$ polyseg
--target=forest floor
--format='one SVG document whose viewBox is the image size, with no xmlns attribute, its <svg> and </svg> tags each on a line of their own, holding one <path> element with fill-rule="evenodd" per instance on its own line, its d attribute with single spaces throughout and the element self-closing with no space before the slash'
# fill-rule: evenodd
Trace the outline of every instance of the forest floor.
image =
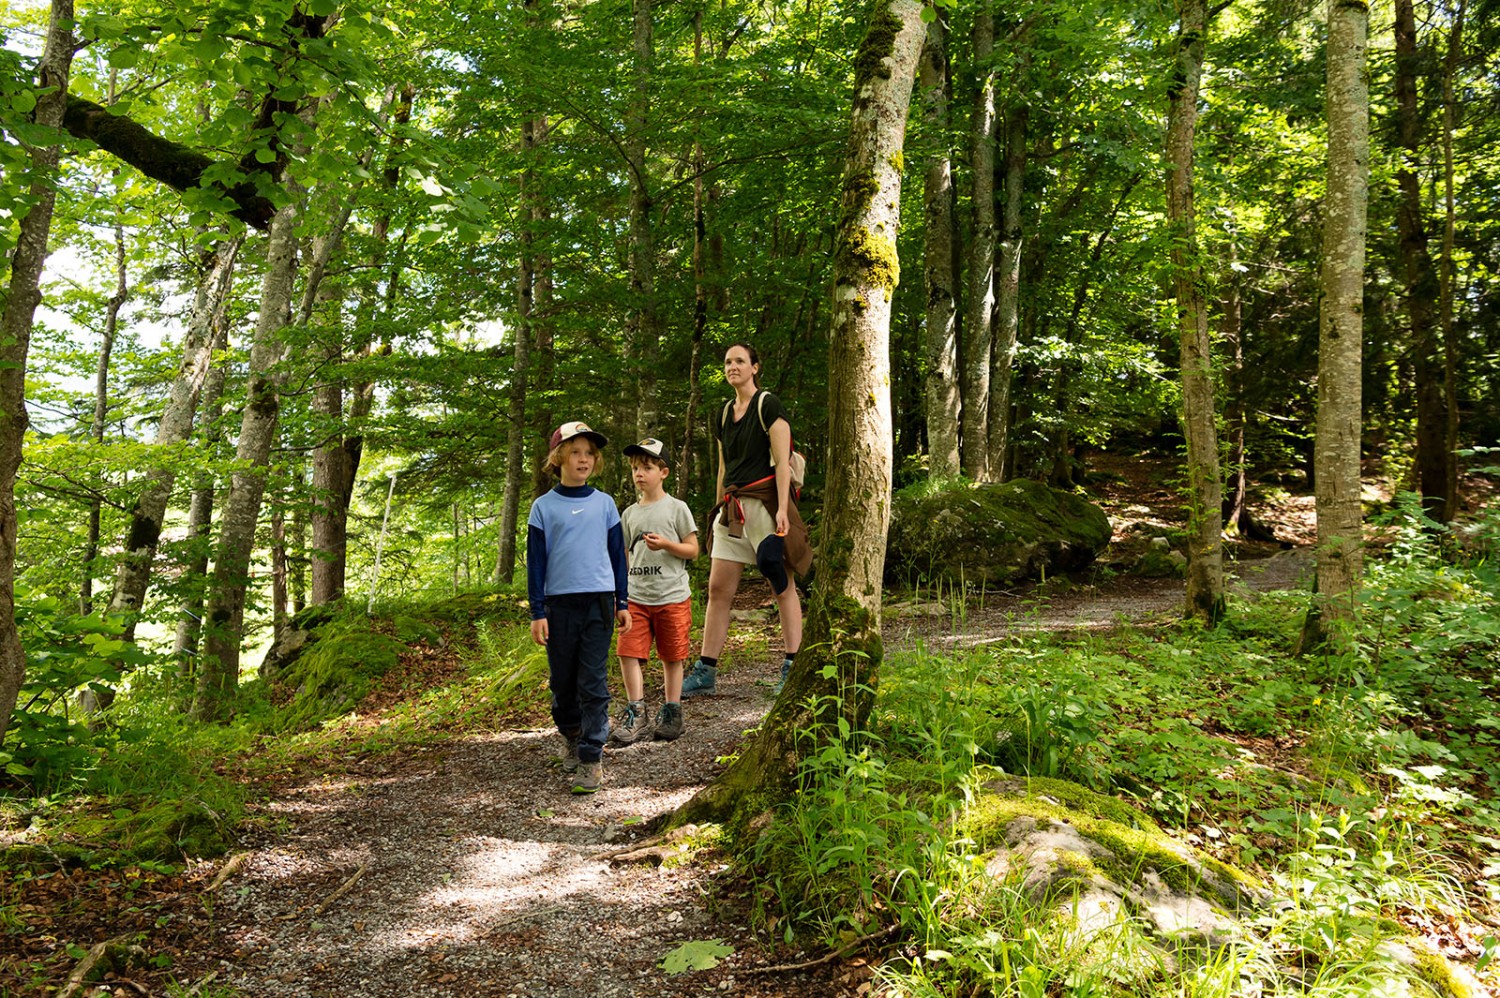
<svg viewBox="0 0 1500 998">
<path fill-rule="evenodd" d="M 603 998 L 654 993 L 849 996 L 865 994 L 872 969 L 860 959 L 815 963 L 823 954 L 798 951 L 751 929 L 749 888 L 717 864 L 620 862 L 618 854 L 646 836 L 651 820 L 676 809 L 721 770 L 722 761 L 768 710 L 780 656 L 770 589 L 758 579 L 742 587 L 716 696 L 686 703 L 687 732 L 679 741 L 646 743 L 606 753 L 604 790 L 593 796 L 573 796 L 555 763 L 561 743 L 543 715 L 523 720 L 520 726 L 458 736 L 394 752 L 325 758 L 255 786 L 249 829 L 233 855 L 168 873 L 74 870 L 18 897 L 46 932 L 20 941 L 40 953 L 48 940 L 99 941 L 127 934 L 167 966 L 120 974 L 76 994 L 161 994 L 168 979 L 200 993 L 269 996 L 523 996 L 527 998 Z M 888 624 L 890 646 L 963 647 L 996 640 L 1016 628 L 1102 627 L 1177 613 L 1184 591 L 1178 579 L 1144 579 L 1108 566 L 1065 582 L 1022 586 L 956 607 L 895 593 Z M 1312 499 L 1284 496 L 1261 505 L 1262 518 L 1294 546 L 1236 545 L 1235 585 L 1256 590 L 1295 586 L 1308 567 Z M 1126 560 L 1143 524 L 1181 525 L 1171 490 L 1117 473 L 1103 495 Z M 659 963 L 677 946 L 699 940 L 721 940 L 734 951 L 711 970 L 666 979 Z"/>
</svg>

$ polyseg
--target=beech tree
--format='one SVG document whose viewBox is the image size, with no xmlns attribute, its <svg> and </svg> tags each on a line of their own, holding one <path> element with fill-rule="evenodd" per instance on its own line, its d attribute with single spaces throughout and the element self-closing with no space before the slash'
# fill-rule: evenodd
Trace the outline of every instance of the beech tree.
<svg viewBox="0 0 1500 998">
<path fill-rule="evenodd" d="M 798 740 L 833 721 L 814 712 L 814 705 L 841 694 L 844 718 L 858 728 L 872 704 L 881 659 L 880 608 L 892 470 L 889 337 L 892 298 L 901 272 L 895 244 L 901 221 L 902 158 L 909 106 L 924 37 L 921 5 L 913 0 L 875 0 L 867 33 L 855 59 L 854 92 L 835 251 L 833 312 L 829 351 L 829 448 L 841 457 L 829 467 L 817 547 L 819 582 L 809 606 L 803 649 L 775 705 L 756 736 L 728 769 L 679 811 L 679 820 L 756 811 L 788 787 L 802 750 Z"/>
</svg>

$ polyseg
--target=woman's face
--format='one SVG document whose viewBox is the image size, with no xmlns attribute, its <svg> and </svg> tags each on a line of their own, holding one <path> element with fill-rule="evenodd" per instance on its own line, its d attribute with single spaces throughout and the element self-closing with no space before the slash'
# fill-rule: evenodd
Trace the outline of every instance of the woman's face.
<svg viewBox="0 0 1500 998">
<path fill-rule="evenodd" d="M 737 388 L 743 384 L 754 384 L 754 375 L 759 371 L 759 365 L 751 363 L 748 352 L 742 347 L 736 346 L 729 349 L 724 358 L 724 370 L 726 381 L 733 387 Z"/>
</svg>

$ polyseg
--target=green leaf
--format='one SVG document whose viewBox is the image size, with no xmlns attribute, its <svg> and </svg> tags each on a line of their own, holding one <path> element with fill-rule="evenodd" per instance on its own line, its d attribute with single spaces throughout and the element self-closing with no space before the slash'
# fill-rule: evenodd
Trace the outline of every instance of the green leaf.
<svg viewBox="0 0 1500 998">
<path fill-rule="evenodd" d="M 676 975 L 689 972 L 707 970 L 717 966 L 720 960 L 734 952 L 733 948 L 724 944 L 722 939 L 696 940 L 687 942 L 666 954 L 658 965 L 670 975 Z"/>
<path fill-rule="evenodd" d="M 276 155 L 274 151 L 266 147 L 260 147 L 255 150 L 254 157 L 257 162 L 268 164 L 275 161 Z"/>
<path fill-rule="evenodd" d="M 335 0 L 312 0 L 308 5 L 309 12 L 314 16 L 321 17 L 325 17 L 331 14 L 335 11 L 337 5 Z"/>
<path fill-rule="evenodd" d="M 120 47 L 111 51 L 108 57 L 108 64 L 112 67 L 119 69 L 126 69 L 133 68 L 139 62 L 140 50 L 129 47 Z"/>
<path fill-rule="evenodd" d="M 11 104 L 16 113 L 27 114 L 35 109 L 37 101 L 35 92 L 29 89 L 20 91 L 11 98 Z"/>
</svg>

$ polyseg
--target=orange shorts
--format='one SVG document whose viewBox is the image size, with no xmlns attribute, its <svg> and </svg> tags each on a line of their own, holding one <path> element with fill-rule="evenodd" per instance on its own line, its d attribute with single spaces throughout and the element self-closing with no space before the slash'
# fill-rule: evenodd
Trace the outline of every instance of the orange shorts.
<svg viewBox="0 0 1500 998">
<path fill-rule="evenodd" d="M 628 605 L 632 620 L 631 631 L 619 635 L 617 655 L 647 661 L 654 637 L 659 659 L 665 663 L 684 661 L 690 656 L 691 600 L 684 600 L 677 603 L 654 606 L 648 606 L 631 601 Z"/>
</svg>

